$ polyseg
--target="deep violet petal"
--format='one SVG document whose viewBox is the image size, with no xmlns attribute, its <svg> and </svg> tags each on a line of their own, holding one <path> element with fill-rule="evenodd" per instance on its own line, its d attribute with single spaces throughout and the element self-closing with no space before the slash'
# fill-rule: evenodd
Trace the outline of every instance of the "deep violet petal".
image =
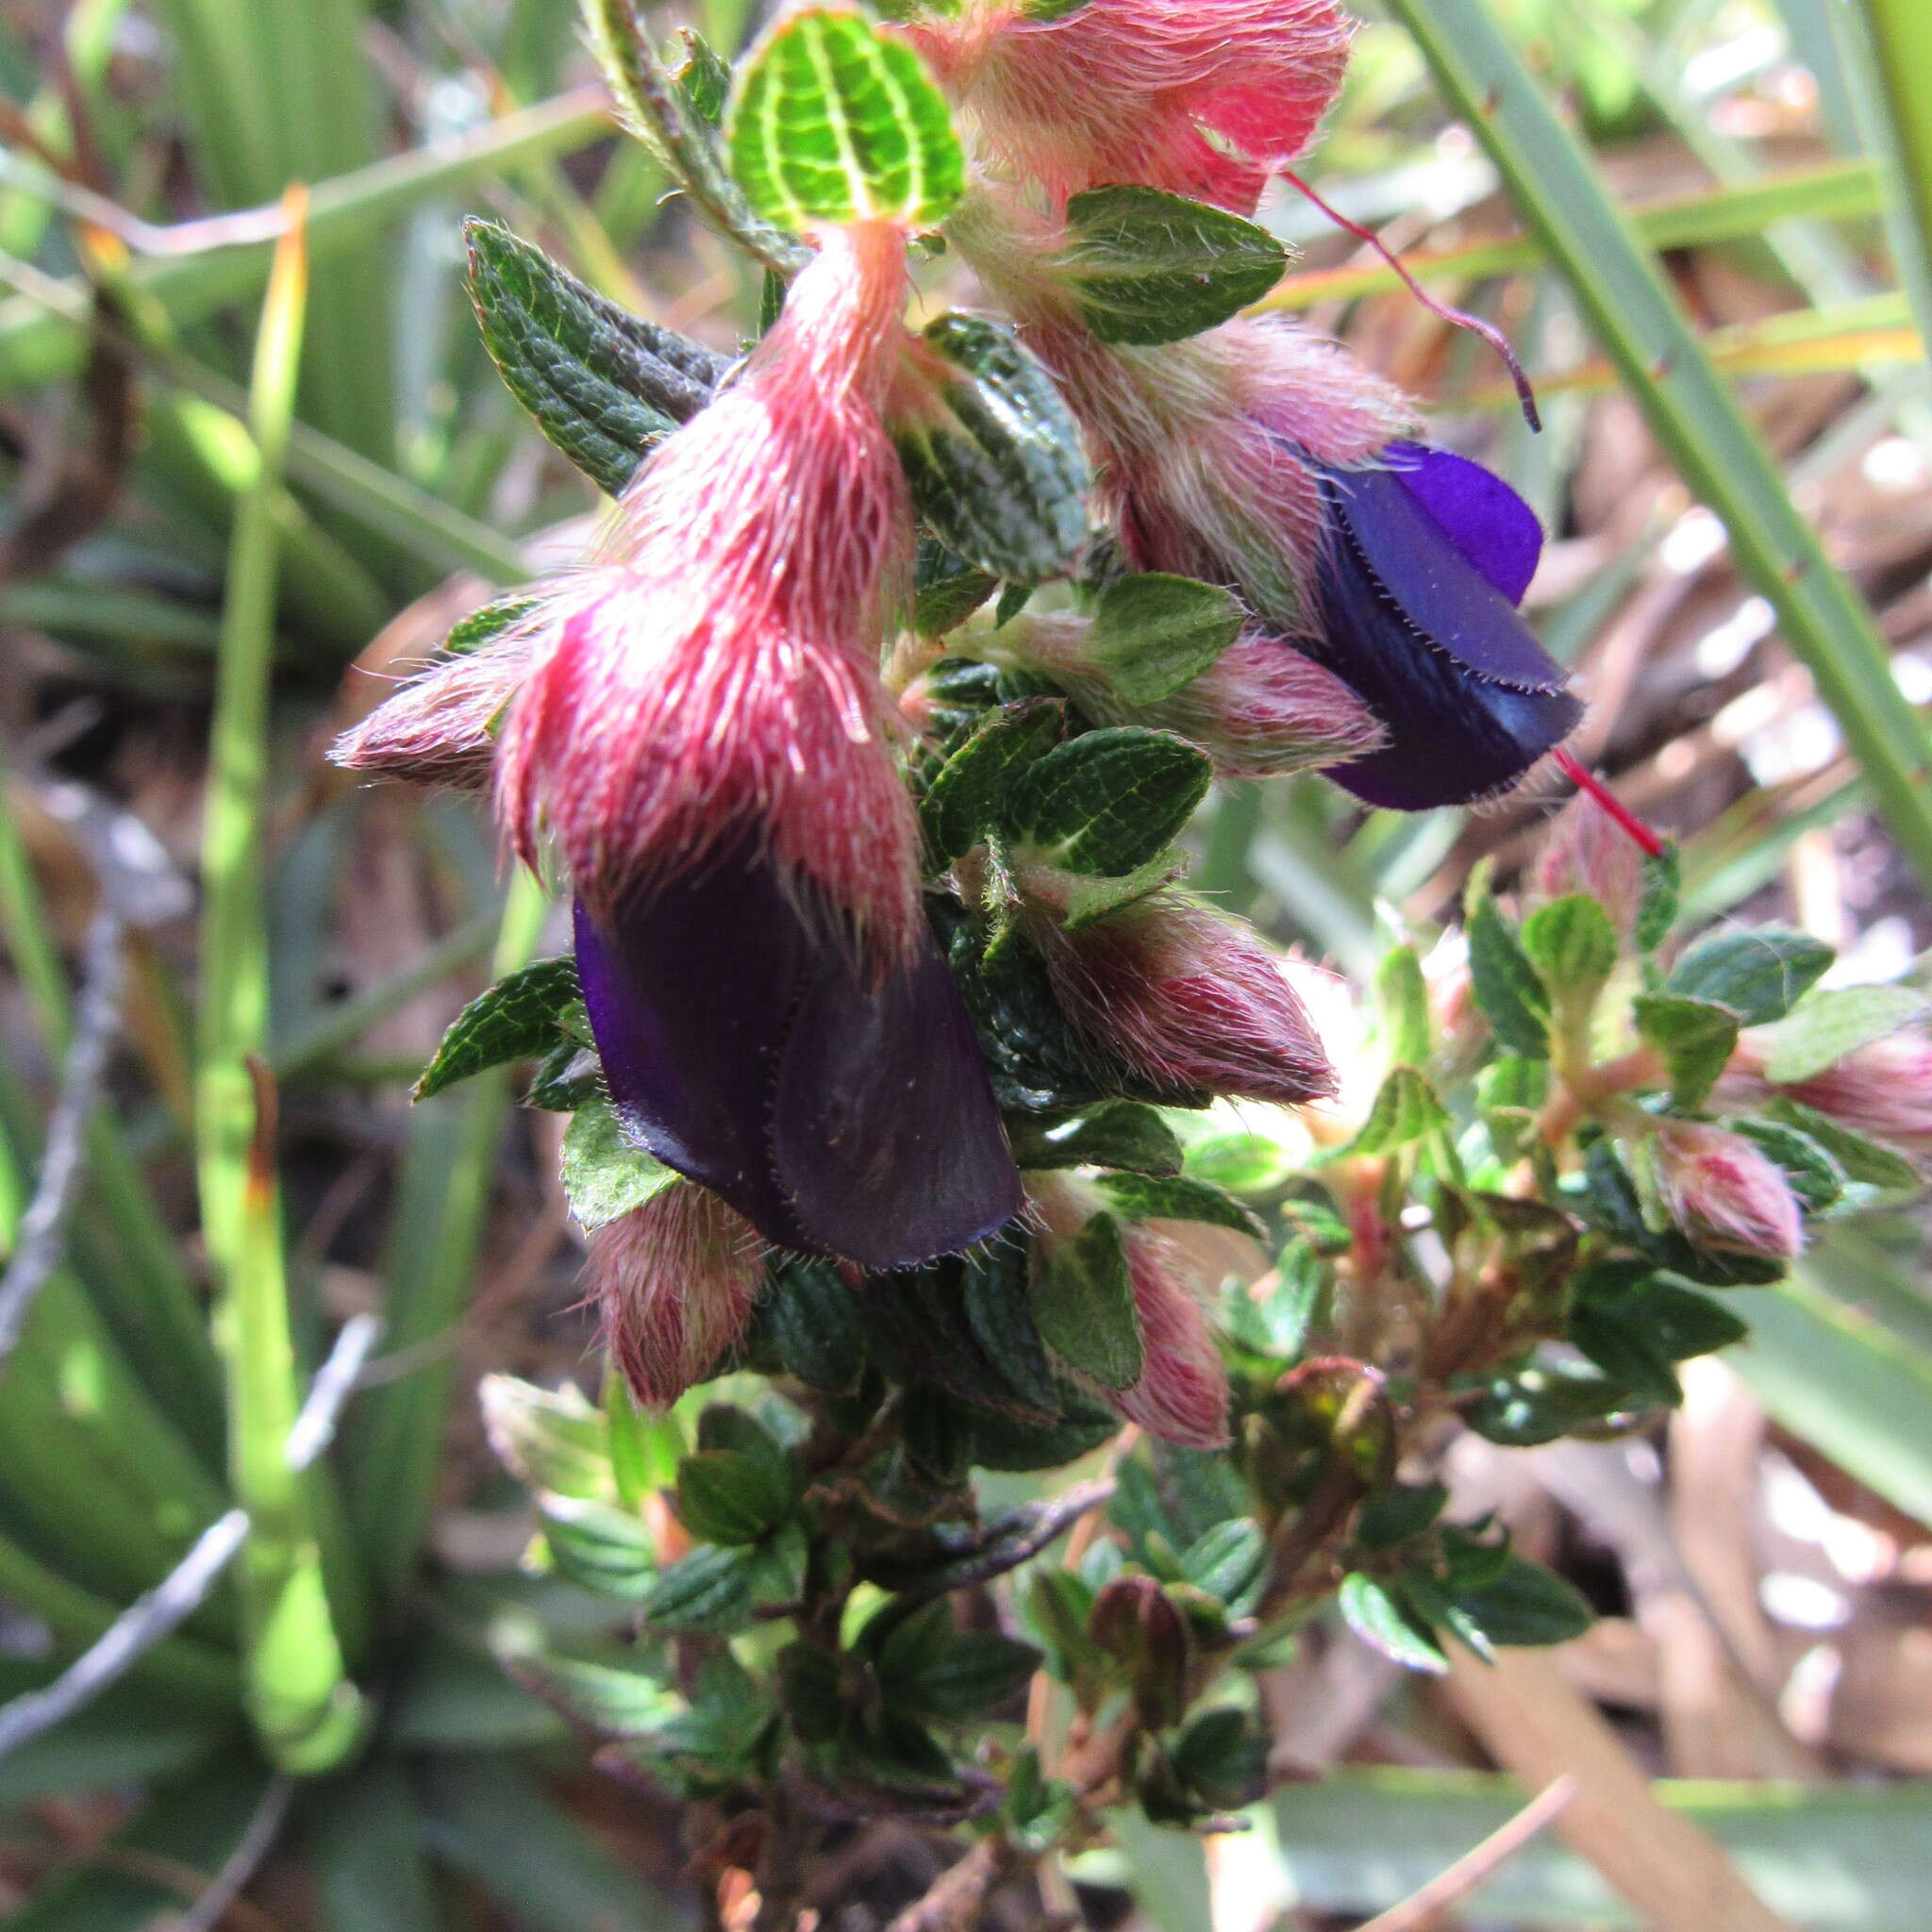
<svg viewBox="0 0 1932 1932">
<path fill-rule="evenodd" d="M 607 928 L 578 902 L 575 915 L 578 972 L 608 1092 L 627 1131 L 657 1158 L 718 1192 L 775 1243 L 810 1247 L 773 1171 L 766 1143 L 769 1100 L 808 960 L 806 933 L 768 869 L 737 857 L 636 896 L 619 920 Z"/>
<path fill-rule="evenodd" d="M 1020 1183 L 972 1025 L 936 941 L 923 929 L 917 955 L 880 988 L 859 975 L 841 951 L 823 954 L 805 991 L 773 1099 L 772 1147 L 776 1173 L 802 1223 L 822 1245 L 874 1270 L 905 1268 L 977 1241 L 1021 1210 Z"/>
<path fill-rule="evenodd" d="M 1324 557 L 1322 580 L 1324 637 L 1307 650 L 1357 691 L 1387 726 L 1390 741 L 1383 750 L 1327 771 L 1327 775 L 1370 805 L 1406 810 L 1472 802 L 1507 788 L 1573 730 L 1583 713 L 1581 704 L 1564 692 L 1524 691 L 1476 675 L 1411 627 L 1390 601 L 1345 532 L 1336 532 Z"/>
<path fill-rule="evenodd" d="M 1483 466 L 1450 451 L 1399 441 L 1384 452 L 1391 473 L 1440 525 L 1464 557 L 1509 602 L 1519 606 L 1538 568 L 1545 535 L 1533 510 L 1508 484 Z"/>
<path fill-rule="evenodd" d="M 1475 675 L 1525 692 L 1547 693 L 1562 691 L 1568 675 L 1542 649 L 1507 599 L 1469 561 L 1430 512 L 1391 471 L 1374 470 L 1349 473 L 1324 472 L 1324 490 L 1335 519 L 1350 539 L 1361 563 L 1411 625 Z"/>
<path fill-rule="evenodd" d="M 909 1266 L 971 1244 L 1019 1209 L 1019 1183 L 971 1027 L 936 944 L 924 934 L 913 960 L 880 984 L 809 926 L 767 863 L 741 851 L 635 900 L 613 930 L 576 908 L 579 974 L 613 1105 L 640 1145 L 722 1195 L 774 1243 L 806 1251 L 843 1255 L 873 1268 Z"/>
</svg>

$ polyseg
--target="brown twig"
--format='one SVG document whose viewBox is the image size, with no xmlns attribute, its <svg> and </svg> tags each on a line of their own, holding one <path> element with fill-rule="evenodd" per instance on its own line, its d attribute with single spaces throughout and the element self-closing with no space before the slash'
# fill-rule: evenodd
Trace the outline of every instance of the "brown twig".
<svg viewBox="0 0 1932 1932">
<path fill-rule="evenodd" d="M 989 1890 L 999 1875 L 1008 1848 L 998 1835 L 980 1840 L 960 1858 L 940 1874 L 923 1895 L 891 1920 L 887 1932 L 963 1932 L 975 1922 Z"/>
</svg>

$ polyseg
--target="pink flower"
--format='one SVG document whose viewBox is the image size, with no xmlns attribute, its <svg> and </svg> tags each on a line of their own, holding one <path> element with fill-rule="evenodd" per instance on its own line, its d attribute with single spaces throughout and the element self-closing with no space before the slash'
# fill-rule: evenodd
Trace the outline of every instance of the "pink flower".
<svg viewBox="0 0 1932 1932">
<path fill-rule="evenodd" d="M 752 835 L 791 881 L 811 886 L 836 921 L 889 957 L 905 954 L 921 929 L 916 824 L 891 754 L 893 718 L 876 675 L 877 641 L 908 563 L 912 523 L 902 472 L 877 413 L 898 348 L 905 287 L 904 236 L 888 224 L 864 224 L 825 233 L 819 254 L 793 283 L 781 319 L 704 415 L 662 443 L 638 475 L 600 557 L 553 587 L 531 621 L 535 662 L 508 712 L 498 759 L 499 813 L 520 855 L 534 864 L 543 838 L 554 839 L 579 895 L 600 919 L 614 919 L 625 897 Z"/>
<path fill-rule="evenodd" d="M 1670 1219 L 1692 1243 L 1714 1250 L 1781 1258 L 1795 1257 L 1804 1245 L 1801 1208 L 1782 1171 L 1748 1138 L 1723 1128 L 1685 1120 L 1661 1122 L 1651 1144 L 1659 1193 Z"/>
<path fill-rule="evenodd" d="M 1060 198 L 1104 183 L 1140 183 L 1251 213 L 1269 175 L 1302 153 L 1342 83 L 1351 28 L 1335 0 L 1086 0 L 1053 18 L 1030 18 L 1020 0 L 968 0 L 956 14 L 924 13 L 901 28 L 948 89 L 977 118 L 986 150 Z"/>
<path fill-rule="evenodd" d="M 1335 1093 L 1337 1078 L 1303 1007 L 1272 955 L 1246 925 L 1165 889 L 1074 931 L 1042 924 L 1039 938 L 1055 992 L 1071 1023 L 1159 1088 L 1295 1104 Z"/>
<path fill-rule="evenodd" d="M 691 1181 L 675 1180 L 649 1202 L 590 1236 L 590 1275 L 601 1316 L 606 1347 L 641 1401 L 655 1409 L 667 1407 L 715 1369 L 720 1359 L 741 1338 L 749 1320 L 762 1275 L 762 1244 L 754 1229 L 717 1195 Z"/>
<path fill-rule="evenodd" d="M 1859 1047 L 1824 1071 L 1802 1081 L 1774 1086 L 1765 1075 L 1762 1050 L 1748 1031 L 1742 1038 L 1717 1090 L 1720 1101 L 1745 1108 L 1774 1094 L 1788 1097 L 1832 1118 L 1853 1131 L 1921 1158 L 1932 1156 L 1932 1040 L 1920 1031 L 1904 1031 Z"/>
</svg>

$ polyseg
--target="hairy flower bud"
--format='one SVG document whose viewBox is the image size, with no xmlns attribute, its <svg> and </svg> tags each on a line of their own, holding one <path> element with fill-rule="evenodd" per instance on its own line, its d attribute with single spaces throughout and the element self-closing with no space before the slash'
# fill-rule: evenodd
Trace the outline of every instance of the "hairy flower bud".
<svg viewBox="0 0 1932 1932">
<path fill-rule="evenodd" d="M 971 109 L 990 153 L 1060 198 L 1106 183 L 1139 183 L 1202 199 L 1242 213 L 1252 211 L 1269 175 L 1299 156 L 1341 85 L 1351 26 L 1335 0 L 1088 0 L 1041 19 L 1018 0 L 968 0 L 958 11 L 923 11 L 902 28 L 952 94 Z"/>
<path fill-rule="evenodd" d="M 749 1321 L 762 1273 L 762 1247 L 754 1229 L 716 1194 L 690 1181 L 673 1183 L 644 1205 L 590 1236 L 590 1275 L 602 1322 L 606 1347 L 641 1402 L 656 1409 L 670 1406 L 691 1386 L 707 1375 L 741 1337 Z"/>
<path fill-rule="evenodd" d="M 1133 1574 L 1114 1577 L 1098 1592 L 1090 1614 L 1089 1633 L 1093 1642 L 1118 1664 L 1129 1682 L 1139 1720 L 1150 1729 L 1163 1729 L 1179 1722 L 1187 1709 L 1191 1642 L 1186 1619 L 1154 1576 Z"/>
<path fill-rule="evenodd" d="M 1227 1443 L 1228 1377 L 1208 1312 L 1207 1292 L 1218 1277 L 1210 1244 L 1199 1250 L 1190 1241 L 1191 1224 L 1124 1219 L 1119 1224 L 1141 1348 L 1141 1373 L 1136 1383 L 1124 1390 L 1089 1385 L 1115 1412 L 1164 1441 L 1186 1446 L 1215 1449 Z M 1109 1212 L 1112 1204 L 1093 1183 L 1066 1173 L 1035 1173 L 1025 1178 L 1030 1220 L 1041 1257 L 1050 1258 L 1057 1245 L 1076 1242 L 1095 1216 Z"/>
<path fill-rule="evenodd" d="M 1627 939 L 1634 929 L 1643 895 L 1643 854 L 1640 846 L 1588 791 L 1578 791 L 1550 824 L 1531 867 L 1526 898 L 1537 905 L 1577 893 L 1596 900 L 1619 934 Z"/>
<path fill-rule="evenodd" d="M 1650 1146 L 1661 1202 L 1674 1224 L 1695 1244 L 1719 1251 L 1782 1258 L 1797 1256 L 1804 1244 L 1801 1207 L 1781 1170 L 1750 1140 L 1729 1130 L 1691 1121 L 1660 1122 Z"/>
<path fill-rule="evenodd" d="M 1749 1030 L 1743 1034 L 1715 1092 L 1720 1103 L 1743 1108 L 1774 1096 L 1787 1097 L 1841 1123 L 1845 1127 L 1922 1159 L 1932 1157 L 1932 1038 L 1918 1030 L 1899 1032 L 1860 1046 L 1822 1072 L 1796 1082 L 1772 1084 L 1766 1073 L 1763 1048 Z"/>
<path fill-rule="evenodd" d="M 507 716 L 498 764 L 500 816 L 520 855 L 534 863 L 541 838 L 554 837 L 578 893 L 601 918 L 615 918 L 627 896 L 749 834 L 850 933 L 883 956 L 903 954 L 921 931 L 916 824 L 891 754 L 892 712 L 876 677 L 878 637 L 909 559 L 911 519 L 903 473 L 877 413 L 897 349 L 905 288 L 904 237 L 887 224 L 829 231 L 741 375 L 699 417 L 661 443 L 637 475 L 599 558 L 551 587 L 530 620 L 535 660 Z"/>
<path fill-rule="evenodd" d="M 1171 729 L 1207 751 L 1223 779 L 1257 779 L 1336 763 L 1378 749 L 1383 731 L 1372 713 L 1342 681 L 1274 636 L 1248 628 L 1207 669 L 1167 696 L 1152 703 L 1131 704 L 1120 696 L 1106 666 L 1082 653 L 1088 620 L 1064 614 L 1013 620 L 996 636 L 1012 660 L 1053 680 L 1077 699 L 1083 711 L 1101 724 Z"/>
<path fill-rule="evenodd" d="M 491 781 L 496 745 L 492 731 L 529 668 L 532 653 L 530 637 L 515 629 L 470 653 L 439 659 L 418 673 L 359 724 L 342 734 L 330 750 L 331 761 L 345 769 L 423 784 L 483 791 Z"/>
<path fill-rule="evenodd" d="M 1295 1104 L 1335 1092 L 1337 1078 L 1304 1009 L 1272 955 L 1248 926 L 1165 889 L 1074 931 L 1047 924 L 1040 937 L 1055 992 L 1072 1024 L 1161 1088 Z"/>
</svg>

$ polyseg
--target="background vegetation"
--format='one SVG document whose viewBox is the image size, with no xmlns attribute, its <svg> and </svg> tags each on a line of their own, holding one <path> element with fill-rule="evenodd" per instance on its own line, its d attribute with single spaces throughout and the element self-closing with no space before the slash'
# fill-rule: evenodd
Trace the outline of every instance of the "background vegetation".
<svg viewBox="0 0 1932 1932">
<path fill-rule="evenodd" d="M 475 1380 L 496 1370 L 552 1384 L 583 1372 L 586 1338 L 548 1115 L 514 1110 L 500 1074 L 410 1108 L 405 1091 L 465 994 L 543 946 L 544 907 L 500 877 L 491 832 L 469 805 L 353 788 L 319 750 L 470 608 L 573 547 L 594 499 L 525 424 L 486 359 L 461 291 L 460 218 L 493 212 L 626 306 L 731 351 L 756 320 L 758 291 L 610 128 L 563 0 L 79 0 L 0 7 L 0 448 L 12 506 L 0 553 L 0 938 L 5 943 L 0 1346 L 0 1879 L 20 1927 L 657 1927 L 697 1916 L 675 1807 L 590 1773 L 556 1718 L 498 1669 L 537 1628 L 596 1630 L 596 1599 L 517 1569 L 531 1520 L 482 1445 Z M 1557 538 L 1532 599 L 1538 630 L 1591 694 L 1581 750 L 1683 847 L 1688 908 L 1702 918 L 1788 919 L 1839 946 L 1850 979 L 1896 978 L 1927 944 L 1932 824 L 1923 708 L 1932 700 L 1931 51 L 1920 0 L 1393 0 L 1366 29 L 1314 183 L 1448 296 L 1502 323 L 1538 380 L 1548 430 L 1531 440 L 1490 358 L 1408 300 L 1384 267 L 1292 196 L 1264 217 L 1306 254 L 1274 297 L 1434 401 L 1440 431 L 1522 487 Z M 1932 1307 L 1920 1220 L 1903 1215 L 1818 1246 L 1790 1283 L 1753 1299 L 1751 1345 L 1690 1374 L 1686 1407 L 1645 1438 L 1467 1457 L 1458 1498 L 1487 1497 L 1607 1614 L 1585 1641 L 1423 1684 L 1345 1638 L 1309 1642 L 1269 1679 L 1278 1764 L 1299 1771 L 1239 1839 L 1131 1831 L 1075 1873 L 1096 1924 L 1137 1911 L 1160 1932 L 1343 1926 L 1395 1909 L 1557 1774 L 1576 1778 L 1566 1849 L 1539 1839 L 1466 1911 L 1470 1924 L 1558 1927 L 1648 1923 L 1918 1932 L 1931 1886 Z M 1480 858 L 1509 878 L 1548 811 L 1533 794 L 1481 814 L 1363 815 L 1319 781 L 1224 794 L 1202 817 L 1196 883 L 1357 976 L 1374 967 L 1378 903 L 1441 918 Z M 251 1528 L 249 1561 L 96 1697 L 54 1724 L 41 1692 L 194 1549 L 216 1568 Z M 925 1890 L 940 1854 L 891 1825 L 855 1837 L 826 1909 L 881 1924 Z M 252 1051 L 280 1097 L 273 1143 L 222 1070 Z M 250 1282 L 211 1341 L 201 1283 L 225 1255 Z M 720 47 L 757 23 L 730 0 L 693 12 Z M 277 244 L 289 182 L 307 183 L 306 250 Z M 223 1473 L 226 1413 L 255 1451 Z M 319 1565 L 340 1614 L 315 1617 Z"/>
</svg>

